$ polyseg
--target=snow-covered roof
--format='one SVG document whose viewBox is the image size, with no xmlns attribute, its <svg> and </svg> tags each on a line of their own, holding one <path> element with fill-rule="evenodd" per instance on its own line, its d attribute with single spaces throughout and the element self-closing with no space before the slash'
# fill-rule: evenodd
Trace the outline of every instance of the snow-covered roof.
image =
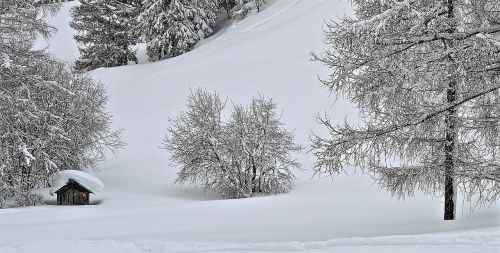
<svg viewBox="0 0 500 253">
<path fill-rule="evenodd" d="M 103 182 L 97 178 L 87 173 L 81 171 L 73 170 L 66 170 L 60 171 L 55 173 L 49 177 L 49 185 L 51 186 L 49 192 L 52 195 L 67 184 L 71 180 L 73 180 L 88 190 L 93 193 L 101 191 L 104 187 Z"/>
</svg>

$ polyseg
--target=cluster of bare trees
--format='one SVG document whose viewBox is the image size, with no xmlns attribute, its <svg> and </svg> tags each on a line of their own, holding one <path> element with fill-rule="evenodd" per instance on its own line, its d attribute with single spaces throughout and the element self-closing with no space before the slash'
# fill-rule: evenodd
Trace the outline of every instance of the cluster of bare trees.
<svg viewBox="0 0 500 253">
<path fill-rule="evenodd" d="M 105 149 L 114 150 L 122 145 L 119 139 L 119 132 L 110 129 L 111 117 L 105 108 L 107 98 L 102 85 L 85 76 L 72 73 L 67 67 L 43 51 L 33 50 L 33 42 L 38 35 L 49 36 L 53 29 L 45 23 L 40 13 L 48 14 L 55 11 L 56 6 L 35 6 L 34 1 L 26 0 L 6 0 L 0 2 L 0 190 L 1 194 L 0 205 L 4 206 L 8 202 L 15 202 L 19 205 L 29 205 L 38 203 L 42 200 L 31 192 L 34 188 L 46 186 L 47 178 L 55 171 L 67 169 L 85 170 L 91 168 L 104 157 Z"/>
<path fill-rule="evenodd" d="M 171 120 L 171 125 L 165 138 L 163 147 L 167 149 L 171 154 L 173 161 L 182 167 L 178 174 L 177 183 L 191 183 L 209 189 L 216 190 L 228 198 L 241 198 L 248 197 L 255 193 L 285 193 L 291 190 L 294 182 L 293 169 L 298 169 L 301 165 L 292 157 L 293 153 L 300 151 L 301 147 L 294 143 L 294 135 L 285 129 L 277 111 L 277 105 L 273 100 L 261 96 L 253 98 L 249 106 L 235 105 L 228 120 L 224 121 L 222 115 L 225 105 L 218 94 L 199 89 L 191 93 L 188 99 L 187 110 L 183 112 L 175 119 Z"/>
</svg>

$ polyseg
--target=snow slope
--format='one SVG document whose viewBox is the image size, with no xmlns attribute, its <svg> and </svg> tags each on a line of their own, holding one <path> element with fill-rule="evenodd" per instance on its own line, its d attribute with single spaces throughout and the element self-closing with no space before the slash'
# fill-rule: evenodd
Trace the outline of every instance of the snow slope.
<svg viewBox="0 0 500 253">
<path fill-rule="evenodd" d="M 500 244 L 500 211 L 498 207 L 478 208 L 471 214 L 469 205 L 460 205 L 457 222 L 442 222 L 442 199 L 418 195 L 402 202 L 377 189 L 368 176 L 354 175 L 325 178 L 312 177 L 311 166 L 315 157 L 305 152 L 299 157 L 306 170 L 297 173 L 299 178 L 295 190 L 290 194 L 238 200 L 222 200 L 215 194 L 173 184 L 177 168 L 169 162 L 168 152 L 158 148 L 168 125 L 167 119 L 175 117 L 183 108 L 190 89 L 201 87 L 217 91 L 231 103 L 245 103 L 259 93 L 275 98 L 283 112 L 283 118 L 288 128 L 295 129 L 296 140 L 307 147 L 311 131 L 324 135 L 324 129 L 315 122 L 315 115 L 327 112 L 339 123 L 347 116 L 351 120 L 356 120 L 356 109 L 340 99 L 336 101 L 318 81 L 317 75 L 325 77 L 329 71 L 317 63 L 309 61 L 311 51 L 319 52 L 324 48 L 322 30 L 324 20 L 351 12 L 347 1 L 317 0 L 272 0 L 265 10 L 239 23 L 227 26 L 214 36 L 200 43 L 194 51 L 175 58 L 159 62 L 96 70 L 90 74 L 105 83 L 110 99 L 109 105 L 117 128 L 124 128 L 124 140 L 129 145 L 116 157 L 111 157 L 101 165 L 102 170 L 96 175 L 106 184 L 106 189 L 92 200 L 100 205 L 77 207 L 48 206 L 0 210 L 0 252 L 65 252 L 70 249 L 74 252 L 145 252 L 338 252 L 496 252 Z M 50 22 L 60 30 L 49 42 L 39 41 L 39 47 L 45 46 L 58 57 L 71 63 L 78 56 L 69 25 L 69 10 L 76 2 L 68 2 Z"/>
</svg>

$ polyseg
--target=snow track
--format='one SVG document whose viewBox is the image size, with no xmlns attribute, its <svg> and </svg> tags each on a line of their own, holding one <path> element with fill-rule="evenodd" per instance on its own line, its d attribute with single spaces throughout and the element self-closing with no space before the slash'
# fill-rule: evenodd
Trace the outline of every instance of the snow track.
<svg viewBox="0 0 500 253">
<path fill-rule="evenodd" d="M 253 24 L 242 30 L 242 32 L 249 32 L 254 30 L 268 23 L 279 16 L 283 15 L 287 11 L 294 6 L 298 4 L 301 0 L 293 0 L 288 3 L 283 2 L 280 4 L 288 4 L 284 7 L 277 5 L 271 7 L 280 10 L 276 12 L 268 17 L 266 17 L 262 20 Z M 266 12 L 272 12 L 273 10 L 268 9 L 264 9 L 263 11 L 265 16 Z"/>
</svg>

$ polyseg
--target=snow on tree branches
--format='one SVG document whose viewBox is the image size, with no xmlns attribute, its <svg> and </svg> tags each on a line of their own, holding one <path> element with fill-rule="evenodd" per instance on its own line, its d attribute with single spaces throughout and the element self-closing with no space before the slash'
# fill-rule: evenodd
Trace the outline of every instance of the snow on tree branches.
<svg viewBox="0 0 500 253">
<path fill-rule="evenodd" d="M 293 169 L 299 169 L 301 166 L 291 155 L 301 150 L 300 146 L 294 143 L 294 137 L 292 133 L 286 130 L 277 113 L 277 106 L 275 102 L 262 96 L 253 99 L 249 106 L 235 105 L 229 121 L 225 122 L 221 118 L 225 104 L 216 93 L 212 94 L 204 90 L 199 89 L 192 93 L 188 98 L 187 110 L 183 112 L 175 119 L 171 121 L 171 126 L 163 142 L 163 147 L 171 153 L 173 161 L 181 166 L 177 179 L 177 183 L 190 183 L 218 191 L 228 198 L 242 198 L 249 197 L 254 193 L 285 193 L 291 191 L 294 181 Z"/>
<path fill-rule="evenodd" d="M 234 6 L 231 11 L 231 17 L 233 17 L 238 20 L 244 19 L 247 15 L 253 11 L 255 11 L 260 12 L 266 3 L 267 0 L 234 0 Z"/>
<path fill-rule="evenodd" d="M 80 0 L 81 4 L 74 7 L 72 15 L 73 19 L 70 26 L 79 32 L 74 36 L 75 40 L 80 44 L 80 57 L 75 63 L 75 69 L 79 71 L 87 71 L 102 67 L 109 67 L 127 65 L 129 61 L 137 62 L 135 51 L 130 48 L 136 44 L 138 39 L 137 28 L 137 17 L 139 13 L 140 4 L 139 0 Z"/>
<path fill-rule="evenodd" d="M 140 22 L 140 29 L 143 39 L 147 44 L 147 50 L 150 61 L 154 61 L 166 58 L 178 56 L 191 50 L 197 42 L 211 34 L 217 17 L 217 2 L 209 0 L 199 0 L 195 1 L 179 0 L 147 0 L 143 2 L 144 8 L 139 18 Z"/>
<path fill-rule="evenodd" d="M 500 196 L 500 163 L 498 154 L 500 141 L 500 2 L 493 0 L 468 1 L 462 0 L 447 0 L 435 1 L 425 0 L 379 1 L 355 0 L 356 16 L 343 18 L 340 22 L 330 22 L 326 28 L 326 40 L 330 48 L 321 56 L 313 56 L 331 68 L 333 72 L 324 84 L 332 91 L 343 95 L 358 106 L 364 126 L 356 127 L 347 124 L 334 126 L 327 117 L 319 120 L 331 131 L 328 138 L 313 136 L 313 151 L 317 157 L 315 168 L 316 173 L 337 173 L 351 165 L 373 173 L 382 187 L 401 197 L 413 194 L 416 189 L 431 194 L 445 194 L 445 219 L 455 219 L 455 196 L 458 190 L 457 185 L 468 198 L 477 197 L 481 203 L 496 201 Z"/>
</svg>

